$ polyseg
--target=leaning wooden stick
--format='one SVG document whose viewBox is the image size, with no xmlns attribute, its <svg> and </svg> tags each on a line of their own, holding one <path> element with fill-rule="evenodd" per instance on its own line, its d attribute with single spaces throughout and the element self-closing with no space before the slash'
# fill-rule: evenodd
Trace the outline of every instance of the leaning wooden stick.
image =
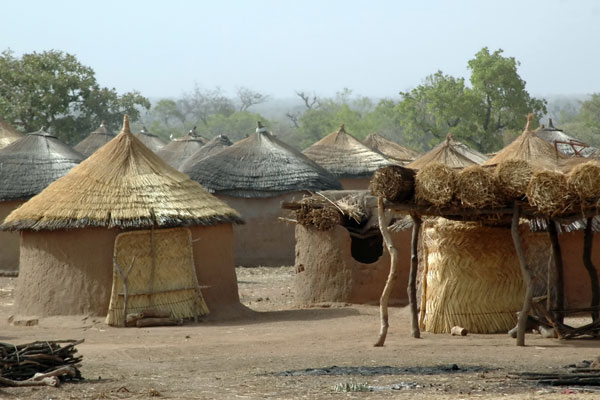
<svg viewBox="0 0 600 400">
<path fill-rule="evenodd" d="M 123 321 L 124 326 L 127 326 L 128 304 L 128 287 L 127 282 L 128 276 L 130 272 L 134 265 L 135 259 L 136 257 L 134 256 L 129 267 L 128 267 L 127 271 L 123 271 L 120 267 L 117 261 L 116 256 L 114 256 L 113 261 L 115 268 L 120 276 L 123 282 L 124 298 Z"/>
<path fill-rule="evenodd" d="M 416 286 L 416 282 L 418 266 L 418 246 L 419 236 L 422 224 L 421 218 L 415 214 L 411 214 L 413 224 L 413 228 L 411 242 L 411 260 L 408 287 L 407 289 L 411 314 L 411 324 L 412 336 L 415 338 L 420 338 L 420 331 L 418 318 Z"/>
</svg>

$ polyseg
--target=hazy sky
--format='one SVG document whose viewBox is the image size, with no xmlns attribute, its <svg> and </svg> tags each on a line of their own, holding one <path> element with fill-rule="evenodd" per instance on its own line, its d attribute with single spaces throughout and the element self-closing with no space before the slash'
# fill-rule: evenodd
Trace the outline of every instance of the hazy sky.
<svg viewBox="0 0 600 400">
<path fill-rule="evenodd" d="M 519 72 L 532 95 L 600 93 L 600 1 L 519 0 L 429 1 L 274 0 L 140 1 L 19 1 L 3 1 L 0 28 L 0 51 L 10 47 L 16 54 L 55 49 L 75 54 L 80 61 L 94 69 L 101 85 L 115 88 L 120 92 L 138 90 L 148 97 L 177 96 L 192 89 L 195 83 L 206 88 L 220 86 L 233 96 L 237 87 L 244 86 L 278 97 L 292 97 L 296 90 L 313 91 L 320 95 L 331 95 L 347 86 L 357 94 L 380 97 L 391 96 L 418 85 L 425 76 L 439 69 L 448 74 L 468 77 L 467 63 L 484 45 L 493 50 L 503 48 L 505 56 L 513 56 L 521 62 Z"/>
</svg>

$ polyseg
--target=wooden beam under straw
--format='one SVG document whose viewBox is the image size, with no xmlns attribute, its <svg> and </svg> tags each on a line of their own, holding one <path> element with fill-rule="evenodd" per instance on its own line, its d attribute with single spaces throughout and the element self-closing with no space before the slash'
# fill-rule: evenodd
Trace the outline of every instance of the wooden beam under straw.
<svg viewBox="0 0 600 400">
<path fill-rule="evenodd" d="M 418 267 L 418 245 L 420 230 L 421 232 L 422 220 L 418 215 L 413 213 L 411 216 L 413 222 L 413 226 L 411 242 L 411 260 L 409 278 L 407 292 L 408 292 L 409 302 L 411 313 L 411 324 L 412 336 L 415 338 L 420 338 L 420 334 L 417 308 L 416 287 L 416 279 Z"/>
<path fill-rule="evenodd" d="M 592 227 L 593 217 L 588 217 L 586 227 L 584 233 L 583 262 L 586 269 L 590 277 L 591 291 L 592 296 L 591 303 L 591 307 L 598 307 L 599 303 L 599 285 L 597 271 L 591 259 L 592 251 L 593 237 L 594 233 Z M 592 311 L 591 315 L 594 322 L 600 317 L 598 311 Z"/>
<path fill-rule="evenodd" d="M 551 244 L 554 272 L 554 278 L 551 286 L 550 278 L 548 281 L 548 294 L 550 294 L 551 287 L 555 287 L 556 291 L 556 296 L 551 298 L 549 295 L 548 300 L 550 304 L 549 311 L 550 309 L 557 310 L 562 310 L 564 307 L 564 266 L 562 258 L 562 251 L 560 245 L 556 223 L 553 219 L 547 219 L 548 233 Z M 554 317 L 558 322 L 563 323 L 563 315 L 560 313 L 555 313 Z"/>
</svg>

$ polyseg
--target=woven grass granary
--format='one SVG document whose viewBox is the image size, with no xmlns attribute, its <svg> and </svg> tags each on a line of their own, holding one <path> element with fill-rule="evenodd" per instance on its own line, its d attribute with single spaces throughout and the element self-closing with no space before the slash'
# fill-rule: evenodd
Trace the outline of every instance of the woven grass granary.
<svg viewBox="0 0 600 400">
<path fill-rule="evenodd" d="M 414 151 L 382 136 L 376 133 L 370 133 L 363 142 L 368 147 L 382 154 L 388 158 L 397 162 L 403 165 L 410 163 L 420 156 L 419 152 Z"/>
<path fill-rule="evenodd" d="M 186 160 L 201 148 L 207 143 L 207 139 L 203 137 L 196 132 L 196 126 L 185 135 L 186 136 L 174 139 L 168 144 L 160 149 L 157 153 L 163 160 L 176 169 L 180 170 L 183 163 Z"/>
<path fill-rule="evenodd" d="M 0 150 L 0 223 L 8 215 L 26 201 L 43 190 L 51 183 L 64 175 L 83 160 L 83 156 L 62 142 L 50 133 L 41 130 L 27 135 Z M 7 232 L 0 232 L 0 271 L 14 273 L 18 272 L 19 256 L 19 233 Z"/>
<path fill-rule="evenodd" d="M 232 145 L 232 143 L 227 136 L 220 134 L 211 139 L 204 145 L 194 153 L 185 160 L 178 170 L 183 171 L 193 166 L 194 164 L 203 159 L 218 153 L 219 152 Z"/>
<path fill-rule="evenodd" d="M 132 134 L 137 138 L 147 147 L 151 150 L 156 153 L 168 144 L 156 135 L 149 132 L 147 128 L 144 126 L 139 133 Z"/>
<path fill-rule="evenodd" d="M 303 151 L 306 156 L 314 161 L 339 179 L 342 185 L 345 190 L 364 190 L 368 189 L 370 180 L 374 172 L 379 168 L 392 164 L 393 162 L 389 160 L 382 154 L 366 146 L 357 139 L 345 131 L 344 125 L 341 125 L 338 131 L 332 133 L 312 145 Z"/>
<path fill-rule="evenodd" d="M 281 209 L 281 202 L 300 198 L 309 191 L 340 189 L 340 183 L 337 179 L 314 162 L 292 147 L 279 140 L 268 132 L 259 124 L 256 133 L 209 157 L 200 160 L 183 171 L 241 214 L 246 223 L 235 227 L 234 253 L 236 265 L 255 266 L 260 265 L 271 266 L 292 265 L 294 261 L 294 226 L 280 221 L 278 217 L 287 217 L 287 213 Z"/>
<path fill-rule="evenodd" d="M 2 119 L 0 119 L 0 149 L 4 148 L 13 142 L 23 137 L 23 134 L 18 131 L 5 121 Z"/>
<path fill-rule="evenodd" d="M 451 134 L 447 134 L 446 140 L 437 145 L 433 149 L 419 157 L 412 162 L 406 165 L 407 168 L 418 169 L 422 168 L 426 165 L 437 162 L 455 168 L 463 168 L 475 165 L 479 165 L 485 163 L 489 157 L 471 148 L 464 144 L 453 139 Z"/>
<path fill-rule="evenodd" d="M 97 129 L 92 132 L 84 139 L 76 145 L 75 144 L 74 149 L 82 154 L 86 157 L 88 157 L 101 147 L 107 143 L 115 137 L 115 134 L 108 127 L 105 121 L 102 121 L 101 125 Z"/>
<path fill-rule="evenodd" d="M 189 317 L 196 310 L 200 315 L 207 310 L 215 317 L 241 308 L 232 256 L 233 223 L 241 221 L 238 213 L 210 194 L 196 182 L 167 164 L 145 146 L 131 133 L 127 116 L 121 133 L 82 163 L 10 214 L 0 229 L 21 232 L 20 273 L 16 290 L 16 314 L 22 316 L 78 315 L 107 315 L 108 323 L 119 325 L 123 323 L 125 280 L 119 272 L 127 276 L 130 313 L 149 307 L 169 312 L 177 318 Z"/>
</svg>

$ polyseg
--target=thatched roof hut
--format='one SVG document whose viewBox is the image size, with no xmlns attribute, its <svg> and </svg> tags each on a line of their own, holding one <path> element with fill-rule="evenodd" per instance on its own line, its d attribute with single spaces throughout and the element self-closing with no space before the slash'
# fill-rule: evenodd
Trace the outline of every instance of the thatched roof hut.
<svg viewBox="0 0 600 400">
<path fill-rule="evenodd" d="M 102 121 L 101 125 L 97 129 L 92 132 L 84 139 L 76 145 L 74 147 L 75 150 L 88 157 L 97 150 L 115 137 L 115 135 L 108 127 L 105 121 Z"/>
<path fill-rule="evenodd" d="M 192 167 L 194 164 L 203 159 L 211 156 L 218 153 L 228 147 L 232 145 L 232 143 L 227 136 L 220 134 L 211 139 L 193 154 L 186 159 L 181 165 L 179 169 L 182 171 L 186 170 Z"/>
<path fill-rule="evenodd" d="M 122 323 L 123 301 L 121 294 L 124 283 L 119 274 L 129 267 L 134 271 L 128 279 L 131 312 L 139 312 L 149 302 L 180 317 L 188 316 L 195 309 L 204 311 L 202 296 L 209 310 L 239 306 L 239 300 L 231 250 L 232 242 L 232 223 L 241 221 L 238 214 L 184 174 L 169 166 L 131 134 L 127 116 L 121 133 L 79 165 L 8 216 L 0 230 L 21 230 L 21 248 L 20 271 L 16 300 L 17 314 L 40 316 L 82 314 L 105 315 L 109 312 L 109 322 Z M 176 266 L 184 272 L 194 271 L 185 282 L 173 283 L 181 277 Z M 200 294 L 193 285 L 195 281 L 206 287 Z"/>
<path fill-rule="evenodd" d="M 345 131 L 344 125 L 340 126 L 339 130 L 328 135 L 303 151 L 304 154 L 335 176 L 339 178 L 344 189 L 367 190 L 370 178 L 377 169 L 393 163 L 382 154 L 368 147 L 352 136 Z"/>
<path fill-rule="evenodd" d="M 149 132 L 144 125 L 139 133 L 132 134 L 137 138 L 147 147 L 151 150 L 156 153 L 168 144 L 156 135 Z"/>
<path fill-rule="evenodd" d="M 413 161 L 421 155 L 418 152 L 414 151 L 382 136 L 376 133 L 370 133 L 363 142 L 363 144 L 393 160 L 400 162 L 402 164 L 406 164 Z"/>
<path fill-rule="evenodd" d="M 0 149 L 1 149 L 7 146 L 11 143 L 23 137 L 24 135 L 18 131 L 5 121 L 0 118 Z"/>
<path fill-rule="evenodd" d="M 567 134 L 562 130 L 555 127 L 550 117 L 547 127 L 542 125 L 539 129 L 535 131 L 536 135 L 553 145 L 559 151 L 568 156 L 576 156 L 589 157 L 598 149 L 590 146 L 586 143 Z"/>
<path fill-rule="evenodd" d="M 174 139 L 168 144 L 160 149 L 157 153 L 163 160 L 176 169 L 181 169 L 182 164 L 191 156 L 204 146 L 207 142 L 207 139 L 200 135 L 196 131 L 196 126 L 185 135 L 186 136 Z"/>
<path fill-rule="evenodd" d="M 448 134 L 446 140 L 441 143 L 428 152 L 418 158 L 414 161 L 406 165 L 408 168 L 419 169 L 431 163 L 435 162 L 447 165 L 453 168 L 462 168 L 482 164 L 488 159 L 487 156 L 471 148 L 464 144 L 453 139 L 451 134 Z"/>
</svg>

